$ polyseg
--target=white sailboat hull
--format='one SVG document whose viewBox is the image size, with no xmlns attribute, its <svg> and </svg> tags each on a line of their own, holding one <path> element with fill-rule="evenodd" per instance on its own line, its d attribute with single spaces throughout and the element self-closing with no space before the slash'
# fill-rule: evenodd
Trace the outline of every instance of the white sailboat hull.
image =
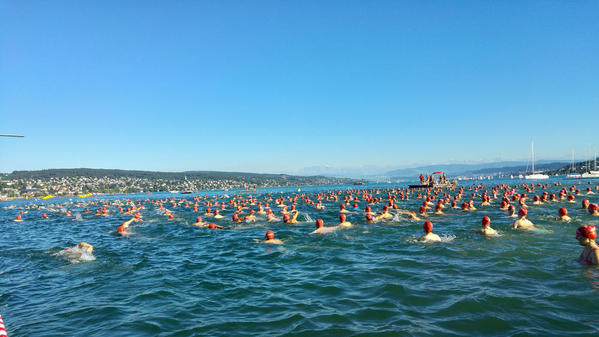
<svg viewBox="0 0 599 337">
<path fill-rule="evenodd" d="M 549 177 L 548 175 L 539 173 L 535 173 L 535 174 L 526 175 L 525 178 L 525 179 L 530 180 L 535 180 L 548 179 Z"/>
<path fill-rule="evenodd" d="M 584 178 L 599 178 L 599 171 L 592 171 L 584 173 L 583 173 L 581 177 Z"/>
</svg>

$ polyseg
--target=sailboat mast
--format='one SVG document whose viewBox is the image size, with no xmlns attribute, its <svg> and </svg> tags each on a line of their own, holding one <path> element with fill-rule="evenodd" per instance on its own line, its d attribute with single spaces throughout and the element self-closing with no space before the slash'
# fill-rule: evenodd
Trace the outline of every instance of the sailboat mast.
<svg viewBox="0 0 599 337">
<path fill-rule="evenodd" d="M 534 155 L 534 143 L 535 142 L 531 141 L 531 145 L 532 161 L 532 174 L 536 173 L 535 172 L 534 167 L 534 160 L 535 162 Z"/>
</svg>

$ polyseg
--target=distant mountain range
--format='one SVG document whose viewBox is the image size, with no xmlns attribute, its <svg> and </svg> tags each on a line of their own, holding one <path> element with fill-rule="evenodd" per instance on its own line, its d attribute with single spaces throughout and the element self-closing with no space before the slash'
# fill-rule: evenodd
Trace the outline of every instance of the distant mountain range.
<svg viewBox="0 0 599 337">
<path fill-rule="evenodd" d="M 446 173 L 448 177 L 456 177 L 461 176 L 468 177 L 484 175 L 489 176 L 517 174 L 523 174 L 531 170 L 530 163 L 526 161 L 503 161 L 499 162 L 479 163 L 462 163 L 436 164 L 389 170 L 384 168 L 373 166 L 366 166 L 355 168 L 337 168 L 329 166 L 317 166 L 307 167 L 298 171 L 297 174 L 302 175 L 319 175 L 333 177 L 348 177 L 361 179 L 378 180 L 395 180 L 416 179 L 421 173 L 425 174 L 429 174 L 436 171 L 441 171 Z M 569 165 L 568 161 L 560 160 L 536 160 L 535 165 L 535 171 L 553 171 L 562 169 Z"/>
<path fill-rule="evenodd" d="M 412 168 L 400 169 L 386 172 L 386 175 L 392 178 L 413 178 L 419 176 L 420 173 L 429 174 L 435 171 L 441 171 L 446 173 L 448 177 L 463 176 L 490 175 L 497 175 L 522 174 L 531 170 L 529 163 L 522 161 L 505 161 L 498 162 L 475 164 L 447 164 L 431 165 Z M 555 170 L 563 167 L 567 165 L 567 161 L 538 160 L 535 164 L 535 171 Z"/>
</svg>

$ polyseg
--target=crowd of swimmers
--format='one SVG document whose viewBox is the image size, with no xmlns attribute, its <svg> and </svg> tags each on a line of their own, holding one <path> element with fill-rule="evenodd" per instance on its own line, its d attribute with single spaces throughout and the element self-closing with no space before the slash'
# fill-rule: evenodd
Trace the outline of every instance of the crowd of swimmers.
<svg viewBox="0 0 599 337">
<path fill-rule="evenodd" d="M 315 219 L 315 229 L 309 234 L 325 234 L 354 226 L 347 218 L 348 213 L 363 214 L 366 224 L 395 221 L 404 216 L 413 221 L 423 221 L 423 234 L 418 240 L 425 242 L 438 242 L 442 239 L 433 232 L 433 223 L 428 219 L 431 211 L 436 215 L 446 215 L 445 209 L 449 208 L 465 212 L 472 212 L 478 210 L 474 200 L 480 200 L 478 207 L 493 207 L 494 203 L 510 217 L 514 218 L 511 228 L 515 230 L 532 231 L 538 228 L 528 217 L 528 194 L 534 193 L 537 189 L 544 190 L 541 194 L 532 196 L 531 205 L 539 206 L 561 201 L 572 204 L 577 203 L 576 197 L 584 194 L 590 197 L 595 193 L 589 185 L 584 193 L 574 185 L 568 188 L 561 187 L 561 183 L 555 182 L 554 186 L 562 189 L 556 194 L 545 191 L 549 184 L 498 185 L 488 188 L 484 185 L 473 186 L 468 188 L 452 186 L 445 188 L 412 189 L 404 188 L 349 190 L 335 190 L 313 194 L 299 193 L 275 198 L 272 194 L 266 194 L 260 202 L 256 196 L 213 197 L 197 196 L 192 199 L 174 198 L 155 200 L 134 201 L 130 199 L 108 202 L 97 201 L 89 202 L 83 207 L 97 207 L 94 213 L 87 208 L 82 213 L 97 216 L 111 216 L 110 206 L 119 214 L 132 216 L 129 220 L 122 222 L 116 229 L 116 234 L 122 236 L 133 235 L 129 230 L 134 223 L 143 221 L 142 212 L 146 212 L 146 203 L 150 203 L 169 221 L 184 221 L 184 219 L 176 217 L 175 209 L 181 207 L 190 209 L 199 214 L 191 225 L 213 230 L 232 229 L 239 223 L 261 222 L 295 224 L 299 223 L 297 205 L 301 203 L 317 211 L 326 209 L 327 205 L 339 205 L 339 222 L 333 226 L 326 226 L 321 218 Z M 576 229 L 576 239 L 584 248 L 577 260 L 584 264 L 594 265 L 599 264 L 599 248 L 596 242 L 597 235 L 595 225 L 585 224 Z M 48 206 L 34 204 L 27 207 L 63 213 L 75 220 L 83 220 L 79 212 L 74 215 L 62 205 Z M 499 233 L 491 227 L 491 218 L 483 215 L 478 233 L 485 236 L 494 236 Z M 414 197 L 423 200 L 417 212 L 399 209 L 399 204 Z M 583 198 L 580 208 L 587 211 L 590 217 L 599 216 L 599 205 Z M 263 244 L 285 244 L 282 240 L 275 238 L 275 233 L 268 229 L 263 240 L 255 239 Z M 92 254 L 94 248 L 90 243 L 82 242 L 75 246 L 67 248 Z M 557 209 L 556 220 L 568 222 L 572 221 L 565 206 Z M 229 227 L 221 224 L 227 221 L 222 213 L 232 211 Z M 20 211 L 14 221 L 22 223 L 24 212 Z M 44 211 L 40 219 L 49 219 L 48 215 Z M 380 212 L 374 212 L 372 208 L 382 206 Z M 470 191 L 471 197 L 466 196 L 466 190 Z M 215 219 L 214 223 L 204 219 Z M 593 187 L 599 191 L 599 184 Z M 362 210 L 359 204 L 366 205 Z M 516 190 L 523 190 L 520 194 Z"/>
</svg>

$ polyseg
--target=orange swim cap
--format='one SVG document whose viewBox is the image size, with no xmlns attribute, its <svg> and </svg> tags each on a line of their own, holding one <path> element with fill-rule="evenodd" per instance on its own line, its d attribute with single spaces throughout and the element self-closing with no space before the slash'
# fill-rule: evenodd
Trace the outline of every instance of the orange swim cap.
<svg viewBox="0 0 599 337">
<path fill-rule="evenodd" d="M 491 222 L 490 218 L 488 216 L 484 216 L 482 219 L 481 224 L 484 226 L 489 226 Z"/>
<path fill-rule="evenodd" d="M 427 233 L 432 232 L 433 228 L 433 224 L 429 221 L 426 221 L 423 225 L 423 229 L 425 233 Z"/>
<path fill-rule="evenodd" d="M 344 222 L 346 221 L 346 217 L 345 214 L 340 214 L 339 216 L 340 222 Z"/>
<path fill-rule="evenodd" d="M 265 235 L 265 239 L 267 240 L 271 240 L 274 239 L 275 236 L 273 231 L 269 230 L 268 230 Z"/>
<path fill-rule="evenodd" d="M 566 216 L 568 213 L 566 208 L 561 208 L 558 210 L 558 214 L 561 216 Z"/>
<path fill-rule="evenodd" d="M 320 219 L 317 219 L 315 224 L 316 228 L 320 228 L 323 227 L 323 220 L 319 218 Z"/>
<path fill-rule="evenodd" d="M 597 235 L 595 226 L 591 225 L 585 225 L 581 226 L 577 229 L 576 234 L 589 239 L 594 240 L 597 238 Z"/>
<path fill-rule="evenodd" d="M 518 211 L 518 215 L 522 217 L 527 215 L 527 210 L 526 208 L 522 208 Z"/>
</svg>

